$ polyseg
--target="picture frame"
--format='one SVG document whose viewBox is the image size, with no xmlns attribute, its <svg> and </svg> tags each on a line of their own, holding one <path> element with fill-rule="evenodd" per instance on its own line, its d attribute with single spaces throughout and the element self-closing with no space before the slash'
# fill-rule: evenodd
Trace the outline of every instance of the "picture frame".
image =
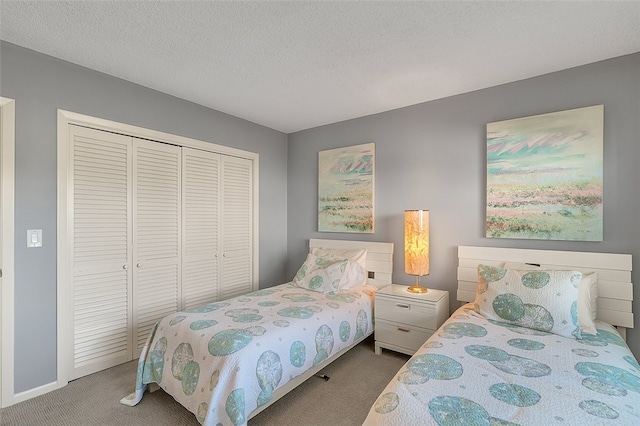
<svg viewBox="0 0 640 426">
<path fill-rule="evenodd" d="M 487 123 L 487 158 L 486 237 L 579 241 L 603 241 L 603 145 L 604 105 L 586 107 L 491 123 Z"/>
<path fill-rule="evenodd" d="M 319 151 L 318 160 L 318 232 L 374 233 L 374 194 L 375 160 L 375 143 L 367 143 L 346 147 Z"/>
</svg>

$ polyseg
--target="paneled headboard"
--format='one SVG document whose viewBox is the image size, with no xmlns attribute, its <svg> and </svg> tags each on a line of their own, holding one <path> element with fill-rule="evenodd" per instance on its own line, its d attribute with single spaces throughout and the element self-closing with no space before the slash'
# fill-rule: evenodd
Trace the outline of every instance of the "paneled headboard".
<svg viewBox="0 0 640 426">
<path fill-rule="evenodd" d="M 570 269 L 585 272 L 596 271 L 598 279 L 597 318 L 616 326 L 624 338 L 626 332 L 625 328 L 633 328 L 633 315 L 632 311 L 633 287 L 631 280 L 632 258 L 631 254 L 620 254 L 542 250 L 486 247 L 458 246 L 458 267 L 457 272 L 458 282 L 457 299 L 466 302 L 474 302 L 477 285 L 477 268 L 478 264 L 501 266 L 506 262 L 528 263 L 540 265 L 542 269 Z"/>
<path fill-rule="evenodd" d="M 367 256 L 366 261 L 368 276 L 368 284 L 381 288 L 392 283 L 393 257 L 393 251 L 394 247 L 393 243 L 356 241 L 346 240 L 310 239 L 309 248 L 350 249 L 367 249 Z"/>
</svg>

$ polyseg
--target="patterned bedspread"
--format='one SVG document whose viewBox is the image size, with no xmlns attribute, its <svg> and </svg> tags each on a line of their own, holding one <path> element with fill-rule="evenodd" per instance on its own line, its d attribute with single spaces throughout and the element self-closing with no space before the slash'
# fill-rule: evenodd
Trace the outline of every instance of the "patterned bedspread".
<svg viewBox="0 0 640 426">
<path fill-rule="evenodd" d="M 376 288 L 367 286 L 345 293 L 325 294 L 298 288 L 287 283 L 227 300 L 170 315 L 157 324 L 150 334 L 139 360 L 135 392 L 122 400 L 123 404 L 134 405 L 141 400 L 147 384 L 154 382 L 194 414 L 202 425 L 245 425 L 251 411 L 271 401 L 274 390 L 339 351 L 357 342 L 372 332 L 372 301 Z"/>
<path fill-rule="evenodd" d="M 431 337 L 403 367 L 380 395 L 368 415 L 364 425 L 635 425 L 640 424 L 640 366 L 618 333 L 609 325 L 596 320 L 597 336 L 587 335 L 581 341 L 503 323 L 491 322 L 473 311 L 468 312 L 462 307 Z"/>
</svg>

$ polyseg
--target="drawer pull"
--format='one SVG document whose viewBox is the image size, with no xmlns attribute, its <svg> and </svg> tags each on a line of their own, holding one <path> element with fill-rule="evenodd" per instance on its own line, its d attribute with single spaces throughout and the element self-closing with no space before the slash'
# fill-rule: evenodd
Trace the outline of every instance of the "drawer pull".
<svg viewBox="0 0 640 426">
<path fill-rule="evenodd" d="M 397 307 L 404 308 L 408 308 L 406 309 L 410 308 L 410 306 L 406 304 L 396 304 Z"/>
<path fill-rule="evenodd" d="M 407 333 L 411 331 L 409 329 L 399 328 L 398 326 L 398 331 L 404 332 L 408 332 Z"/>
</svg>

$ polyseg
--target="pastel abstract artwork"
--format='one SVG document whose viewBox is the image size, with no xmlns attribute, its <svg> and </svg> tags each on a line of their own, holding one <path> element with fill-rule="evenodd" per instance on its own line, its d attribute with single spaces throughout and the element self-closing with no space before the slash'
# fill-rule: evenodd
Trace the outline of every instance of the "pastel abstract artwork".
<svg viewBox="0 0 640 426">
<path fill-rule="evenodd" d="M 341 232 L 374 233 L 374 169 L 375 147 L 373 143 L 321 151 L 319 153 L 318 210 L 318 232 Z"/>
<path fill-rule="evenodd" d="M 588 107 L 492 123 L 487 124 L 487 186 L 486 209 L 486 237 L 491 238 L 508 238 L 585 241 L 603 241 L 603 131 L 604 105 Z"/>
</svg>

